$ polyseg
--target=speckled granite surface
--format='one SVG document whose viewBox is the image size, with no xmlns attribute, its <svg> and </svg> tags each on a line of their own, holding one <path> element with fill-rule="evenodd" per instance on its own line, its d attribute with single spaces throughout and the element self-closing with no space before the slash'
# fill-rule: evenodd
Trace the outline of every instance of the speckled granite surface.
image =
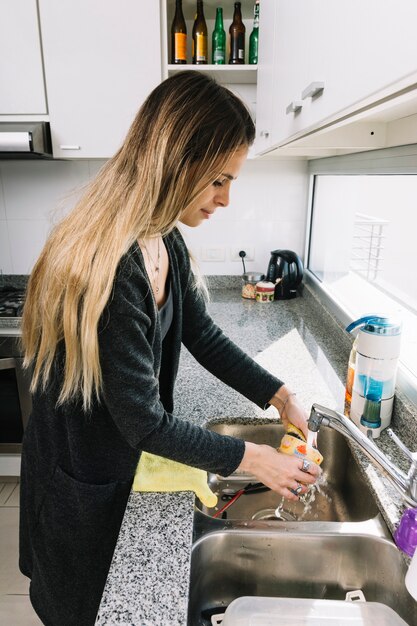
<svg viewBox="0 0 417 626">
<path fill-rule="evenodd" d="M 173 626 L 186 626 L 194 494 L 145 494 L 131 493 L 97 620 L 98 625 Z M 303 296 L 293 300 L 262 304 L 241 299 L 239 288 L 218 283 L 224 289 L 214 289 L 217 281 L 212 282 L 211 314 L 226 334 L 261 364 L 292 386 L 307 409 L 314 402 L 336 409 L 343 407 L 344 385 L 351 339 L 308 289 L 304 289 Z M 263 411 L 235 392 L 222 384 L 204 369 L 184 350 L 182 354 L 176 392 L 176 414 L 201 426 L 210 418 L 277 418 L 277 411 L 272 407 Z M 396 527 L 404 507 L 397 493 L 363 455 L 353 449 L 381 508 L 382 513 L 391 531 Z M 401 395 L 397 395 L 392 426 L 411 449 L 417 449 L 417 411 Z M 383 434 L 377 444 L 398 463 L 402 458 L 387 436 Z"/>
</svg>

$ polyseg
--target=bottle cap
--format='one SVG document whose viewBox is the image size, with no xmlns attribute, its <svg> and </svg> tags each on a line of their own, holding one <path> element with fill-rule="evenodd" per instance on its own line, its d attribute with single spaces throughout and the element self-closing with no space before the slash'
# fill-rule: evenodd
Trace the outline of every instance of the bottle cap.
<svg viewBox="0 0 417 626">
<path fill-rule="evenodd" d="M 244 273 L 243 273 L 242 277 L 244 281 L 256 283 L 263 280 L 264 278 L 264 274 L 256 272 L 246 272 Z"/>
<path fill-rule="evenodd" d="M 275 288 L 275 284 L 269 281 L 261 281 L 256 284 L 256 286 L 257 290 L 261 292 L 266 292 L 273 291 Z"/>
<path fill-rule="evenodd" d="M 417 546 L 417 508 L 410 508 L 405 510 L 402 516 L 398 527 L 394 534 L 394 539 L 397 546 L 412 558 Z"/>
</svg>

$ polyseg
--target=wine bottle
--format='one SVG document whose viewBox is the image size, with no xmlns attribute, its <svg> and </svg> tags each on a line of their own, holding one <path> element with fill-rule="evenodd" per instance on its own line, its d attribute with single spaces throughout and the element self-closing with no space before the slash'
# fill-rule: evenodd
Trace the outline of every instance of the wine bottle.
<svg viewBox="0 0 417 626">
<path fill-rule="evenodd" d="M 223 12 L 222 8 L 218 7 L 216 9 L 216 16 L 215 27 L 212 34 L 212 64 L 225 64 L 225 56 L 226 36 L 223 24 Z"/>
<path fill-rule="evenodd" d="M 197 0 L 197 12 L 195 18 L 192 34 L 192 57 L 193 64 L 207 64 L 207 48 L 208 50 L 207 41 L 208 43 L 207 27 L 204 15 L 203 4 L 203 0 Z"/>
<path fill-rule="evenodd" d="M 254 11 L 253 29 L 250 36 L 249 41 L 249 64 L 258 64 L 258 53 L 259 31 L 259 0 L 255 0 Z"/>
<path fill-rule="evenodd" d="M 234 2 L 234 11 L 233 20 L 229 28 L 230 38 L 230 53 L 229 64 L 244 64 L 245 60 L 245 35 L 246 29 L 242 21 L 241 8 L 241 2 Z"/>
<path fill-rule="evenodd" d="M 171 64 L 186 64 L 187 33 L 187 29 L 182 9 L 182 0 L 176 0 L 176 4 L 175 13 L 171 28 Z"/>
</svg>

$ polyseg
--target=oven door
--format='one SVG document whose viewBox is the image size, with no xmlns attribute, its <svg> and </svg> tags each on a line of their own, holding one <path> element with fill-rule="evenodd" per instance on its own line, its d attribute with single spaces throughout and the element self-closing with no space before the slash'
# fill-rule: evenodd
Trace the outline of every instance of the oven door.
<svg viewBox="0 0 417 626">
<path fill-rule="evenodd" d="M 23 359 L 19 357 L 0 358 L 0 452 L 5 453 L 11 453 L 20 452 L 23 434 L 25 428 L 28 420 L 31 409 L 31 396 L 29 391 L 30 381 L 30 375 L 23 369 L 22 365 Z"/>
</svg>

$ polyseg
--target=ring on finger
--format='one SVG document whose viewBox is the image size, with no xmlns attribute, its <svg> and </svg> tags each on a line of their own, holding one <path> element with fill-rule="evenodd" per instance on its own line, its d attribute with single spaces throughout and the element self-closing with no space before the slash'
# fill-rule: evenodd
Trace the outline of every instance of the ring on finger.
<svg viewBox="0 0 417 626">
<path fill-rule="evenodd" d="M 293 494 L 298 496 L 301 492 L 303 488 L 301 484 L 299 483 L 297 483 L 297 487 L 294 489 L 290 489 L 290 490 Z"/>
<path fill-rule="evenodd" d="M 306 459 L 303 459 L 301 469 L 301 471 L 306 472 L 308 472 L 311 466 L 311 462 Z"/>
</svg>

